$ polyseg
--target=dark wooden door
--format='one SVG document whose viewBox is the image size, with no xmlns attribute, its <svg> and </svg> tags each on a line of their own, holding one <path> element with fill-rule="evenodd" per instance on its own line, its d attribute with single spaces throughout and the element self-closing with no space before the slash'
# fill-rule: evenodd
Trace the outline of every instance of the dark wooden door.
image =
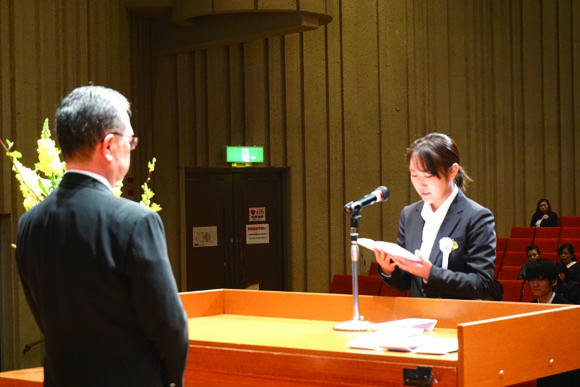
<svg viewBox="0 0 580 387">
<path fill-rule="evenodd" d="M 284 201 L 284 169 L 220 170 L 198 170 L 192 169 L 186 171 L 186 175 L 187 285 L 187 291 L 221 288 L 245 288 L 252 286 L 265 290 L 285 290 Z"/>
</svg>

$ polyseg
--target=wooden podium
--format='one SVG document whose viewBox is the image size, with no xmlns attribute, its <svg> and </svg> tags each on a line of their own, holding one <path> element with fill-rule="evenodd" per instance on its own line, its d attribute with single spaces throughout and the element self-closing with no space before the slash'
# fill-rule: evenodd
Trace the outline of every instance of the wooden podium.
<svg viewBox="0 0 580 387">
<path fill-rule="evenodd" d="M 347 342 L 361 333 L 334 331 L 333 326 L 338 322 L 350 320 L 353 314 L 352 296 L 346 295 L 238 290 L 213 290 L 180 294 L 189 318 L 190 349 L 185 376 L 185 386 L 274 386 L 278 387 L 297 386 L 460 386 L 464 387 L 505 386 L 574 369 L 580 368 L 580 337 L 569 330 L 580 325 L 580 306 L 500 302 L 449 300 L 368 296 L 359 296 L 359 310 L 372 323 L 407 318 L 431 318 L 439 320 L 432 335 L 443 337 L 458 337 L 459 352 L 443 355 L 425 355 L 410 353 L 350 349 L 345 346 Z M 42 368 L 0 373 L 0 386 L 16 386 L 29 387 L 42 385 Z"/>
<path fill-rule="evenodd" d="M 188 386 L 378 386 L 506 386 L 573 369 L 580 368 L 580 336 L 569 333 L 568 327 L 580 327 L 580 305 L 545 305 L 522 303 L 361 296 L 359 300 L 360 312 L 368 321 L 379 322 L 407 318 L 433 318 L 438 320 L 434 335 L 444 337 L 458 337 L 459 352 L 443 355 L 426 355 L 398 352 L 359 350 L 346 347 L 347 342 L 361 333 L 334 331 L 334 323 L 352 319 L 352 296 L 345 295 L 237 290 L 214 290 L 180 294 L 189 318 L 190 349 L 185 378 Z"/>
</svg>

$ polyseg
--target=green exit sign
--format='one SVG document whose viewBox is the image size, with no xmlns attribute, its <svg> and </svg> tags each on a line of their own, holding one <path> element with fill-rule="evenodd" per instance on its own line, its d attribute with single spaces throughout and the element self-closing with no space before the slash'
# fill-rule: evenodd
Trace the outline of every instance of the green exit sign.
<svg viewBox="0 0 580 387">
<path fill-rule="evenodd" d="M 226 154 L 227 162 L 236 163 L 248 163 L 263 162 L 263 147 L 251 146 L 253 147 L 234 147 L 226 146 Z"/>
</svg>

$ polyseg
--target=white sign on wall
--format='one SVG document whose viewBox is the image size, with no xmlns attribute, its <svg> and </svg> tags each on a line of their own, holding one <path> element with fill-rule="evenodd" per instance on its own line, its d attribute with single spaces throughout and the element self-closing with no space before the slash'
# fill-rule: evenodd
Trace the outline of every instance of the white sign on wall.
<svg viewBox="0 0 580 387">
<path fill-rule="evenodd" d="M 249 221 L 252 222 L 262 222 L 266 221 L 266 208 L 264 207 L 253 207 L 249 208 Z"/>
<path fill-rule="evenodd" d="M 211 226 L 207 227 L 192 227 L 193 233 L 193 247 L 201 247 L 218 246 L 217 238 L 217 226 Z"/>
<path fill-rule="evenodd" d="M 246 244 L 269 244 L 269 224 L 253 224 L 251 225 L 246 225 Z"/>
</svg>

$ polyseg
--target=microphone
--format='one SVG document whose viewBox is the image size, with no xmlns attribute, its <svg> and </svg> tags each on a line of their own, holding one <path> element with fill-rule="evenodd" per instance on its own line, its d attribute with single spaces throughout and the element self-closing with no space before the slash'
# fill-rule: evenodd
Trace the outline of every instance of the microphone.
<svg viewBox="0 0 580 387">
<path fill-rule="evenodd" d="M 344 205 L 344 209 L 347 214 L 355 213 L 359 211 L 363 208 L 378 202 L 386 201 L 389 197 L 390 193 L 388 188 L 384 186 L 378 186 L 375 190 L 356 201 L 352 201 Z"/>
</svg>

